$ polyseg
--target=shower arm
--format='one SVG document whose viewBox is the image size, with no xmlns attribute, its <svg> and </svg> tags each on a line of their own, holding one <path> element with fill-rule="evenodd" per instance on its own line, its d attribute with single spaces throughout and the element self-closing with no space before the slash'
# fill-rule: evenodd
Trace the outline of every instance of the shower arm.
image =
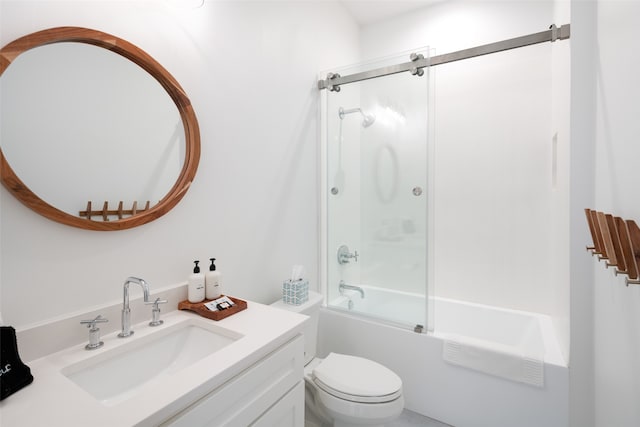
<svg viewBox="0 0 640 427">
<path fill-rule="evenodd" d="M 345 115 L 353 113 L 358 112 L 364 117 L 366 117 L 361 108 L 355 107 L 357 108 L 346 109 L 346 110 L 340 106 L 338 114 L 341 120 L 342 119 L 343 119 Z"/>
<path fill-rule="evenodd" d="M 376 118 L 374 114 L 365 114 L 360 107 L 357 107 L 345 110 L 343 107 L 339 107 L 338 114 L 341 121 L 343 120 L 345 115 L 353 113 L 360 113 L 363 119 L 362 126 L 366 128 L 370 126 L 374 123 Z"/>
</svg>

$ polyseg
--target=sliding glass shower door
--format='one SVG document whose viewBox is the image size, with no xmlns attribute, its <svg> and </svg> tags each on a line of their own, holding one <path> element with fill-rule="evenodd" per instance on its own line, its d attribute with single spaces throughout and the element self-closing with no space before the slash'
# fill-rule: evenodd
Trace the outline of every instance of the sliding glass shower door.
<svg viewBox="0 0 640 427">
<path fill-rule="evenodd" d="M 340 92 L 327 92 L 323 111 L 326 127 L 325 150 L 325 179 L 323 191 L 326 204 L 326 272 L 328 306 L 410 327 L 426 324 L 428 293 L 428 230 L 430 182 L 429 177 L 430 152 L 429 137 L 429 70 L 425 67 L 423 76 L 404 73 L 389 75 L 340 86 Z M 379 62 L 338 70 L 342 76 L 385 65 Z M 391 63 L 408 62 L 408 55 L 387 59 Z"/>
</svg>

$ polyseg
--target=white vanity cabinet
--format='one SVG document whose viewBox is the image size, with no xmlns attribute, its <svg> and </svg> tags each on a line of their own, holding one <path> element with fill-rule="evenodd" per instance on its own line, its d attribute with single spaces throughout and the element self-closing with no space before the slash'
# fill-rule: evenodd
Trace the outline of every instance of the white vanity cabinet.
<svg viewBox="0 0 640 427">
<path fill-rule="evenodd" d="M 302 335 L 297 336 L 263 358 L 230 380 L 214 390 L 162 424 L 162 426 L 183 427 L 225 426 L 298 427 L 304 425 L 304 391 L 303 368 L 304 348 Z"/>
<path fill-rule="evenodd" d="M 135 335 L 125 339 L 119 338 L 116 330 L 100 338 L 105 344 L 97 350 L 87 351 L 83 342 L 27 362 L 35 379 L 32 384 L 0 402 L 0 424 L 4 427 L 45 426 L 77 426 L 108 427 L 121 426 L 154 427 L 162 426 L 299 427 L 304 425 L 304 348 L 302 334 L 308 318 L 300 314 L 249 301 L 247 309 L 216 322 L 187 311 L 175 310 L 163 316 L 164 324 L 159 327 L 150 327 L 147 321 L 134 325 Z M 43 337 L 60 327 L 33 331 L 34 336 Z M 75 321 L 64 326 L 69 329 L 79 327 Z M 177 345 L 175 337 L 181 337 Z"/>
</svg>

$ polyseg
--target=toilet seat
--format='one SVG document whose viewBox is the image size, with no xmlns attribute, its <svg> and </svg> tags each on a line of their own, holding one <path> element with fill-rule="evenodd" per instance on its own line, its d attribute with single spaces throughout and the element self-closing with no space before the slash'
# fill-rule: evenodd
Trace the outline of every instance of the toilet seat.
<svg viewBox="0 0 640 427">
<path fill-rule="evenodd" d="M 364 358 L 334 353 L 330 353 L 326 358 L 313 368 L 312 375 L 314 383 L 324 391 L 338 398 L 353 402 L 364 403 L 381 403 L 388 402 L 398 399 L 402 394 L 402 381 L 395 373 L 384 366 Z"/>
</svg>

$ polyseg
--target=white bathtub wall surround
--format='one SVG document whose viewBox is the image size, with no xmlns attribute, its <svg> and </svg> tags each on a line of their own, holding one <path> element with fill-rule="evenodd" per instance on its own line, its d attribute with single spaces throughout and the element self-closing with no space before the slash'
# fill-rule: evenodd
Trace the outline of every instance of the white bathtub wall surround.
<svg viewBox="0 0 640 427">
<path fill-rule="evenodd" d="M 468 313 L 461 313 L 456 322 L 460 327 L 455 328 L 439 323 L 434 335 L 443 339 L 443 359 L 452 364 L 472 369 L 514 381 L 540 387 L 544 386 L 545 340 L 541 333 L 541 326 L 536 315 L 532 313 L 505 313 L 499 309 L 485 306 L 481 308 L 491 319 L 474 317 L 474 308 L 466 304 L 451 300 L 443 302 L 436 300 L 436 310 L 443 312 L 439 305 L 444 304 L 448 307 L 459 307 L 461 312 L 468 311 Z M 552 328 L 551 335 L 546 341 L 557 341 Z M 490 316 L 493 311 L 499 316 Z M 522 317 L 523 322 L 518 322 L 518 317 Z M 457 328 L 455 333 L 447 332 Z M 496 317 L 502 317 L 501 321 L 497 321 Z M 509 332 L 513 332 L 513 336 L 509 336 Z M 484 325 L 479 328 L 478 323 Z M 498 339 L 494 335 L 501 335 Z M 482 328 L 486 330 L 477 331 Z"/>
<path fill-rule="evenodd" d="M 564 358 L 554 325 L 550 316 L 537 313 L 506 309 L 500 307 L 471 303 L 443 298 L 436 298 L 435 309 L 438 321 L 433 335 L 444 334 L 475 338 L 481 341 L 516 348 L 518 353 L 559 366 L 567 366 L 568 362 Z"/>
<path fill-rule="evenodd" d="M 433 108 L 435 188 L 429 202 L 433 205 L 433 228 L 427 231 L 434 257 L 428 268 L 433 278 L 433 292 L 438 296 L 551 315 L 561 334 L 563 355 L 568 358 L 569 260 L 566 250 L 568 239 L 568 149 L 568 41 L 531 46 L 433 67 L 430 71 L 434 80 Z M 364 26 L 362 30 L 363 58 L 379 57 L 429 44 L 437 55 L 546 30 L 553 23 L 560 25 L 569 23 L 568 13 L 560 14 L 552 1 L 483 2 L 449 1 L 387 20 Z"/>
<path fill-rule="evenodd" d="M 406 408 L 457 427 L 565 427 L 569 425 L 568 387 L 568 369 L 562 362 L 562 357 L 556 342 L 554 351 L 550 352 L 544 366 L 544 387 L 539 387 L 518 382 L 448 363 L 443 358 L 444 339 L 437 334 L 418 334 L 407 329 L 388 326 L 378 322 L 330 309 L 321 311 L 319 352 L 321 356 L 330 351 L 342 352 L 369 358 L 390 368 L 402 378 Z M 549 320 L 545 333 L 554 333 Z M 468 319 L 466 328 L 474 324 L 475 318 Z M 549 336 L 551 343 L 556 339 Z M 494 330 L 500 326 L 493 325 Z"/>
<path fill-rule="evenodd" d="M 200 126 L 202 150 L 198 172 L 185 198 L 171 212 L 154 222 L 135 229 L 109 233 L 88 232 L 54 223 L 28 210 L 2 188 L 0 192 L 0 286 L 3 320 L 18 328 L 117 300 L 122 293 L 122 281 L 129 275 L 144 277 L 154 289 L 184 282 L 191 271 L 193 260 L 216 257 L 227 293 L 267 303 L 277 297 L 293 263 L 308 266 L 309 277 L 316 277 L 317 240 L 316 161 L 317 104 L 316 71 L 358 60 L 358 27 L 343 6 L 335 2 L 229 2 L 205 1 L 200 8 L 180 7 L 181 1 L 5 1 L 0 2 L 0 45 L 4 45 L 20 36 L 46 28 L 68 25 L 92 28 L 122 37 L 149 53 L 178 80 L 191 99 Z M 283 80 L 270 84 L 264 76 L 280 76 Z M 31 310 L 35 301 L 47 301 L 36 310 Z"/>
<path fill-rule="evenodd" d="M 505 356 L 530 361 L 522 366 L 526 369 L 535 369 L 535 363 L 548 363 L 563 367 L 567 366 L 550 316 L 536 313 L 513 310 L 439 297 L 434 297 L 430 304 L 434 308 L 436 321 L 433 336 L 461 347 L 480 349 L 486 354 L 493 354 L 499 357 Z M 391 311 L 402 312 L 402 316 L 396 318 L 395 326 L 406 328 L 414 325 L 413 320 L 423 315 L 425 304 L 424 296 L 403 292 L 394 292 L 387 289 L 363 285 L 364 300 L 357 291 L 346 291 L 345 295 L 332 301 L 330 306 L 354 316 L 363 315 L 371 320 L 382 320 L 383 324 Z M 535 384 L 540 380 L 535 375 L 531 379 Z M 453 359 L 455 350 L 451 348 L 449 354 Z M 495 361 L 487 361 L 493 366 Z M 484 361 L 480 357 L 479 364 Z"/>
<path fill-rule="evenodd" d="M 450 363 L 534 386 L 543 387 L 545 362 L 563 366 L 567 365 L 562 356 L 555 331 L 549 316 L 534 313 L 511 310 L 441 298 L 436 298 L 434 306 L 436 322 L 434 336 L 443 339 L 443 359 Z"/>
<path fill-rule="evenodd" d="M 568 46 L 559 50 L 548 43 L 434 67 L 433 115 L 428 117 L 433 128 L 432 179 L 430 226 L 426 234 L 431 256 L 428 267 L 430 291 L 436 296 L 435 313 L 428 313 L 435 333 L 424 335 L 378 323 L 376 317 L 407 325 L 424 324 L 426 301 L 405 285 L 409 280 L 404 269 L 394 269 L 395 277 L 380 281 L 351 278 L 349 284 L 363 286 L 364 301 L 353 291 L 339 301 L 360 317 L 324 310 L 321 333 L 324 351 L 350 351 L 373 359 L 398 372 L 406 384 L 407 408 L 457 426 L 567 426 L 569 422 L 569 323 L 569 257 L 567 252 L 569 207 Z M 540 31 L 552 24 L 561 25 L 569 22 L 567 14 L 558 13 L 552 2 L 481 2 L 451 1 L 362 28 L 363 57 L 379 57 L 428 44 L 442 54 Z M 371 285 L 399 290 L 379 298 Z M 329 296 L 336 285 L 328 280 Z M 399 298 L 413 293 L 413 300 Z"/>
<path fill-rule="evenodd" d="M 544 382 L 544 363 L 542 359 L 529 356 L 524 352 L 513 352 L 511 348 L 494 344 L 487 344 L 483 341 L 461 336 L 443 334 L 443 359 L 449 363 L 503 378 L 543 388 Z"/>
</svg>

